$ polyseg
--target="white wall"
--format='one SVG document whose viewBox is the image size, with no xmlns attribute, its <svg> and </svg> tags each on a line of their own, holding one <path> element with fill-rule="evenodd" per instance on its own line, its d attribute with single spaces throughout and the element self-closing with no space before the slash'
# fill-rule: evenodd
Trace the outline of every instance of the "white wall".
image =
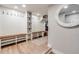
<svg viewBox="0 0 79 59">
<path fill-rule="evenodd" d="M 53 48 L 54 50 L 53 51 L 57 53 L 79 53 L 79 27 L 75 28 L 64 28 L 58 25 L 56 20 L 58 19 L 58 16 L 57 16 L 60 9 L 61 8 L 65 5 L 55 5 L 50 7 L 49 6 L 48 15 L 48 20 L 49 24 L 48 22 L 49 28 L 49 33 L 48 40 L 49 46 Z"/>
<path fill-rule="evenodd" d="M 4 8 L 1 7 L 0 10 L 0 25 L 1 27 L 0 32 L 1 30 L 0 35 L 2 34 L 3 35 L 11 34 L 22 33 L 26 33 L 27 31 L 27 18 L 25 14 L 22 18 L 22 14 L 24 13 L 20 12 L 11 10 Z M 1 14 L 1 10 L 2 11 L 5 10 L 5 12 L 6 12 L 12 13 L 12 17 L 11 15 L 6 15 L 6 13 L 5 14 Z M 17 15 L 18 15 L 18 16 L 17 17 Z"/>
<path fill-rule="evenodd" d="M 42 22 L 41 24 L 41 20 L 40 17 L 36 16 L 37 15 L 32 15 L 32 32 L 43 31 L 45 30 L 45 26 Z"/>
<path fill-rule="evenodd" d="M 27 33 L 27 14 L 21 13 L 23 12 L 16 11 L 9 9 L 1 7 L 0 8 L 0 35 L 7 35 L 19 33 Z M 44 31 L 45 29 L 44 23 L 43 25 L 41 22 L 40 17 L 33 15 L 32 18 L 32 32 L 40 31 Z M 10 15 L 6 15 L 7 11 L 9 14 L 12 14 L 12 16 Z M 2 14 L 3 9 L 5 12 L 5 14 Z M 24 17 L 22 17 L 22 14 L 24 14 Z"/>
<path fill-rule="evenodd" d="M 0 20 L 0 36 L 2 33 L 2 28 L 1 24 L 2 22 Z"/>
</svg>

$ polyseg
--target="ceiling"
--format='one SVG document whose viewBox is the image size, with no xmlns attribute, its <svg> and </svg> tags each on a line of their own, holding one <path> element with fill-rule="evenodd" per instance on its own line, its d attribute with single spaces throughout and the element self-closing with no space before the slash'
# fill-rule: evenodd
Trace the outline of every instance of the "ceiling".
<svg viewBox="0 0 79 59">
<path fill-rule="evenodd" d="M 48 14 L 48 7 L 52 4 L 26 4 L 26 7 L 24 8 L 23 9 L 22 4 L 5 4 L 1 5 L 1 6 L 9 8 L 14 9 L 14 6 L 18 6 L 19 7 L 15 10 L 23 11 L 21 12 L 29 11 L 33 13 L 34 14 L 38 14 L 43 15 Z"/>
</svg>

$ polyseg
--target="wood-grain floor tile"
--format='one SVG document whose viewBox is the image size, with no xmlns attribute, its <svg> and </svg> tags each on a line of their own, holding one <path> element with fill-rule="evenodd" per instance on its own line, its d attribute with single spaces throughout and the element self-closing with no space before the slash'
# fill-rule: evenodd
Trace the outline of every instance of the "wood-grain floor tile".
<svg viewBox="0 0 79 59">
<path fill-rule="evenodd" d="M 40 54 L 44 52 L 45 50 L 49 49 L 47 45 L 48 41 L 47 37 L 42 37 L 44 38 L 40 38 L 29 41 L 25 42 L 23 42 L 13 45 L 2 48 L 0 53 L 5 54 Z"/>
</svg>

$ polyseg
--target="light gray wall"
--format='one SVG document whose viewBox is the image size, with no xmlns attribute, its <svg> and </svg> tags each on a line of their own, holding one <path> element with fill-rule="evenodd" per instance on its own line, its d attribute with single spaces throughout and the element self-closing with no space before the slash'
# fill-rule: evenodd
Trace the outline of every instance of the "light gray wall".
<svg viewBox="0 0 79 59">
<path fill-rule="evenodd" d="M 27 33 L 27 14 L 26 12 L 25 17 L 15 16 L 18 12 L 21 16 L 23 13 L 15 10 L 16 11 L 12 10 L 8 9 L 9 8 L 0 7 L 0 35 L 7 35 L 19 33 Z M 41 31 L 45 30 L 45 29 L 44 26 L 45 28 L 44 24 L 41 23 L 41 19 L 37 16 L 33 15 L 32 18 L 32 32 Z M 7 15 L 5 14 L 4 16 L 2 13 L 3 10 L 7 13 L 7 12 L 12 13 L 12 17 L 11 15 Z"/>
<path fill-rule="evenodd" d="M 43 31 L 45 30 L 45 26 L 42 22 L 41 24 L 41 18 L 39 16 L 33 15 L 32 16 L 32 32 Z"/>
<path fill-rule="evenodd" d="M 48 41 L 48 45 L 54 49 L 52 50 L 56 53 L 69 53 L 67 54 L 72 53 L 79 53 L 79 27 L 75 28 L 64 28 L 58 25 L 56 20 L 58 19 L 58 16 L 57 16 L 60 9 L 61 8 L 65 5 L 55 5 L 50 7 L 49 6 L 48 15 L 48 19 L 49 25 L 48 23 L 49 27 L 49 32 Z"/>
<path fill-rule="evenodd" d="M 27 33 L 27 17 L 25 16 L 23 17 L 22 16 L 16 16 L 15 14 L 19 13 L 19 15 L 22 15 L 23 13 L 22 12 L 18 12 L 18 11 L 11 10 L 7 8 L 0 7 L 0 35 L 16 34 L 16 33 Z M 5 10 L 6 13 L 5 14 L 2 14 L 2 11 Z M 12 16 L 11 15 L 8 15 L 6 14 L 8 12 L 12 14 Z M 25 15 L 27 15 L 25 14 Z"/>
</svg>

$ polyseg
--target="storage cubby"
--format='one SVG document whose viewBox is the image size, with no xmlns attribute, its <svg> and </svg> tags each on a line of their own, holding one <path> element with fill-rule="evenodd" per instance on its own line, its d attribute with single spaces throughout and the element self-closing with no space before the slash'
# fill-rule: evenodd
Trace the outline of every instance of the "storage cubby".
<svg viewBox="0 0 79 59">
<path fill-rule="evenodd" d="M 32 19 L 31 21 L 32 17 L 32 13 L 28 11 L 27 14 L 27 33 L 31 33 L 32 29 Z M 28 40 L 31 40 L 31 34 L 28 34 Z"/>
<path fill-rule="evenodd" d="M 26 34 L 20 34 L 22 35 L 18 35 L 16 36 L 17 40 L 17 43 L 22 41 L 26 41 Z"/>
<path fill-rule="evenodd" d="M 32 27 L 32 22 L 31 21 L 32 17 L 32 13 L 31 12 L 27 12 L 27 33 L 31 33 Z"/>
<path fill-rule="evenodd" d="M 32 39 L 34 39 L 38 38 L 38 36 L 37 32 L 33 32 L 32 35 Z"/>
<path fill-rule="evenodd" d="M 42 32 L 38 32 L 38 37 L 42 37 Z"/>
<path fill-rule="evenodd" d="M 31 34 L 28 34 L 27 36 L 27 40 L 31 40 Z"/>
</svg>

